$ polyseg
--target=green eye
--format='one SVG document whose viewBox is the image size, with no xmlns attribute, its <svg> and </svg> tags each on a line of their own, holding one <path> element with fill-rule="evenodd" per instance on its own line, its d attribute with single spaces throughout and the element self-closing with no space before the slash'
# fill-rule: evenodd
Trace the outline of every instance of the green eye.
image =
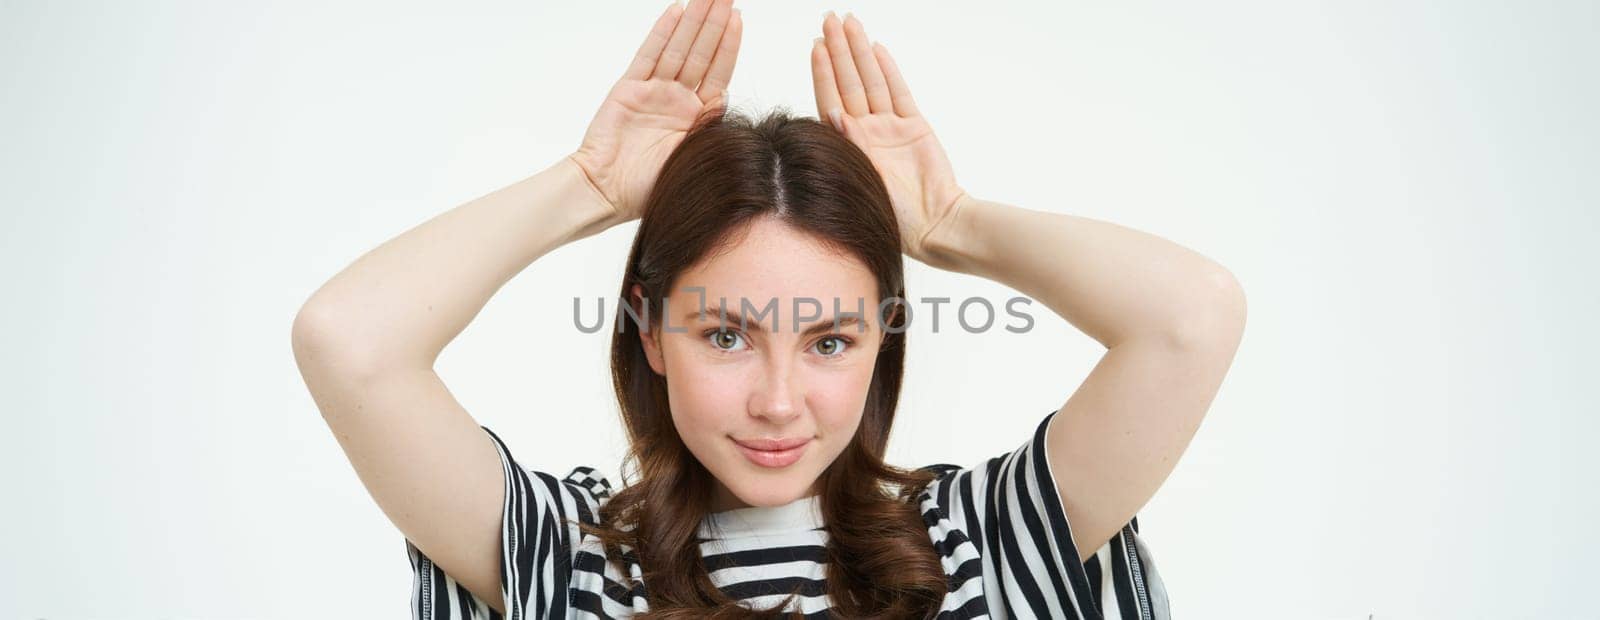
<svg viewBox="0 0 1600 620">
<path fill-rule="evenodd" d="M 818 341 L 818 352 L 826 356 L 832 356 L 836 355 L 845 348 L 848 343 L 843 338 L 830 336 Z M 827 346 L 830 342 L 833 346 Z"/>
<path fill-rule="evenodd" d="M 712 330 L 705 335 L 711 338 L 712 345 L 720 350 L 728 351 L 735 350 L 734 347 L 741 342 L 741 337 L 736 332 L 717 329 L 719 330 Z"/>
</svg>

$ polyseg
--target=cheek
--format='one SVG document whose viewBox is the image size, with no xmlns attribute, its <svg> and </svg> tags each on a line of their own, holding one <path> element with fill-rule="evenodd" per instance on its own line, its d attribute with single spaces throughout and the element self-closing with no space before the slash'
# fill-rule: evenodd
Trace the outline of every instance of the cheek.
<svg viewBox="0 0 1600 620">
<path fill-rule="evenodd" d="M 872 369 L 869 364 L 862 367 L 815 372 L 807 396 L 810 408 L 822 429 L 838 437 L 852 435 L 861 418 L 872 376 Z"/>
<path fill-rule="evenodd" d="M 693 442 L 708 434 L 726 434 L 743 414 L 746 398 L 740 387 L 748 383 L 738 376 L 736 369 L 726 366 L 706 363 L 688 354 L 668 358 L 668 399 L 674 421 L 686 442 Z"/>
</svg>

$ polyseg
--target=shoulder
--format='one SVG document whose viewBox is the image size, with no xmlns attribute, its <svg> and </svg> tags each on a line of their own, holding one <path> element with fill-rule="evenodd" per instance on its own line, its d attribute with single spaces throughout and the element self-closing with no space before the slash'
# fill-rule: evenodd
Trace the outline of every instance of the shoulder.
<svg viewBox="0 0 1600 620">
<path fill-rule="evenodd" d="M 558 470 L 546 470 L 527 466 L 514 457 L 510 448 L 497 433 L 485 426 L 479 426 L 492 440 L 498 451 L 506 476 L 506 510 L 508 515 L 516 513 L 549 516 L 565 522 L 597 523 L 599 509 L 613 495 L 613 484 L 602 471 L 590 465 L 577 465 L 561 475 Z M 532 522 L 530 526 L 540 525 Z"/>
<path fill-rule="evenodd" d="M 570 520 L 592 525 L 600 523 L 599 511 L 613 494 L 613 487 L 607 476 L 595 467 L 584 465 L 574 466 L 566 475 L 558 479 L 545 474 L 545 484 L 549 485 L 552 492 L 559 490 L 563 503 L 570 507 L 569 514 L 563 516 Z"/>
<path fill-rule="evenodd" d="M 921 494 L 923 498 L 937 498 L 942 494 L 948 492 L 952 477 L 968 469 L 954 464 L 944 463 L 936 463 L 918 467 L 917 471 L 924 471 L 933 474 L 933 480 L 926 486 Z"/>
<path fill-rule="evenodd" d="M 583 465 L 573 467 L 561 480 L 561 483 L 572 487 L 601 501 L 608 499 L 612 494 L 613 490 L 611 482 L 605 474 L 594 467 Z"/>
<path fill-rule="evenodd" d="M 918 467 L 917 470 L 931 473 L 935 476 L 916 498 L 924 521 L 930 528 L 945 529 L 951 526 L 948 511 L 950 507 L 949 498 L 951 477 L 965 469 L 957 465 L 946 463 L 936 463 Z"/>
</svg>

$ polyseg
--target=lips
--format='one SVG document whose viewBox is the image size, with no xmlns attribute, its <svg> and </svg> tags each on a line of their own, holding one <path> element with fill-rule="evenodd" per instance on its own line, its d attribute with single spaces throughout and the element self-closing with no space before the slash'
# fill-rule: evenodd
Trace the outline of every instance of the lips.
<svg viewBox="0 0 1600 620">
<path fill-rule="evenodd" d="M 782 438 L 771 439 L 767 438 L 735 439 L 734 441 L 746 458 L 758 466 L 773 468 L 779 468 L 791 465 L 800 459 L 810 442 L 808 437 Z"/>
<path fill-rule="evenodd" d="M 787 450 L 807 443 L 811 439 L 804 437 L 797 437 L 793 438 L 765 439 L 735 439 L 736 442 L 743 446 L 758 450 L 769 451 L 778 451 Z"/>
</svg>

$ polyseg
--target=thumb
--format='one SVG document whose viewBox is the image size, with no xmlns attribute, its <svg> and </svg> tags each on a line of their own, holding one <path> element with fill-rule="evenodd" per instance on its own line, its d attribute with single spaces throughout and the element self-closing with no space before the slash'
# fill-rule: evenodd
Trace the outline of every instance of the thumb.
<svg viewBox="0 0 1600 620">
<path fill-rule="evenodd" d="M 726 116 L 731 105 L 729 96 L 725 89 L 714 98 L 704 103 L 699 114 L 703 117 L 713 117 L 720 118 Z"/>
<path fill-rule="evenodd" d="M 828 123 L 848 139 L 854 134 L 854 119 L 847 114 L 844 114 L 841 108 L 835 107 L 828 112 Z"/>
</svg>

